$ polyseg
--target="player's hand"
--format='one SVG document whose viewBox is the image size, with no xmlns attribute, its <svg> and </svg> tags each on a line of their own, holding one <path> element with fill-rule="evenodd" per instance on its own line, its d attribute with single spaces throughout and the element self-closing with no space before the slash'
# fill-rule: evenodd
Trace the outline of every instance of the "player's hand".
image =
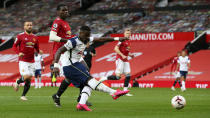
<svg viewBox="0 0 210 118">
<path fill-rule="evenodd" d="M 132 55 L 130 55 L 131 58 L 135 58 L 134 57 L 133 53 Z"/>
<path fill-rule="evenodd" d="M 42 70 L 44 72 L 45 67 L 43 65 Z"/>
<path fill-rule="evenodd" d="M 53 75 L 54 73 L 56 77 L 59 76 L 59 68 L 54 67 L 53 70 Z"/>
<path fill-rule="evenodd" d="M 21 57 L 25 56 L 24 55 L 24 53 L 20 52 L 18 56 Z"/>
<path fill-rule="evenodd" d="M 128 57 L 124 55 L 123 56 L 122 54 L 122 58 L 125 59 Z"/>
<path fill-rule="evenodd" d="M 125 37 L 120 37 L 119 40 L 121 42 L 126 41 L 124 40 L 129 40 L 129 38 Z"/>
</svg>

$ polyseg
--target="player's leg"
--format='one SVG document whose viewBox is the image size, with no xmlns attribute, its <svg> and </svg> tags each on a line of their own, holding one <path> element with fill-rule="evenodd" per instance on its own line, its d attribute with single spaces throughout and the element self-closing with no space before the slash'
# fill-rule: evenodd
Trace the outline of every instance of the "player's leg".
<svg viewBox="0 0 210 118">
<path fill-rule="evenodd" d="M 58 90 L 55 94 L 52 95 L 53 100 L 56 106 L 59 107 L 61 106 L 60 102 L 60 98 L 61 96 L 65 91 L 71 83 L 70 83 L 69 79 L 67 79 L 65 78 L 61 83 L 61 84 Z"/>
<path fill-rule="evenodd" d="M 92 110 L 88 108 L 87 101 L 91 94 L 92 90 L 89 86 L 83 86 L 85 87 L 81 87 L 83 88 L 80 95 L 81 95 L 81 97 L 78 102 L 77 107 L 78 110 L 83 110 L 90 111 Z"/>
<path fill-rule="evenodd" d="M 39 78 L 39 85 L 38 83 L 39 87 L 40 89 L 42 87 L 42 83 L 41 80 L 42 80 L 41 76 L 42 72 L 41 74 L 41 68 L 39 71 L 39 76 L 38 74 Z"/>
<path fill-rule="evenodd" d="M 35 89 L 38 88 L 38 70 L 35 70 Z"/>
<path fill-rule="evenodd" d="M 119 59 L 118 58 L 115 62 L 116 66 L 115 75 L 112 75 L 107 77 L 103 77 L 98 81 L 102 82 L 106 80 L 119 80 L 121 78 L 121 74 L 123 70 L 123 61 Z"/>
<path fill-rule="evenodd" d="M 182 85 L 181 90 L 184 91 L 186 90 L 185 84 L 186 72 L 184 71 L 180 71 L 181 77 L 181 81 Z"/>
<path fill-rule="evenodd" d="M 21 98 L 21 100 L 27 100 L 27 98 L 25 97 L 29 90 L 31 85 L 31 80 L 35 70 L 34 65 L 34 63 L 26 63 L 27 67 L 27 70 L 25 70 L 25 74 L 23 74 L 24 79 L 25 83 L 23 91 Z"/>
<path fill-rule="evenodd" d="M 129 85 L 130 81 L 130 75 L 131 69 L 130 71 L 130 66 L 129 62 L 124 62 L 124 65 L 123 70 L 125 74 L 126 77 L 124 81 L 124 91 L 128 90 Z M 128 93 L 128 94 L 125 95 L 127 96 L 133 96 L 133 95 Z"/>
<path fill-rule="evenodd" d="M 79 87 L 79 92 L 80 90 L 79 95 L 77 99 L 77 102 L 79 102 L 81 98 L 83 87 L 84 89 L 84 86 L 80 86 L 82 87 Z M 92 103 L 91 103 L 87 101 L 86 104 L 88 106 L 92 106 Z"/>
</svg>

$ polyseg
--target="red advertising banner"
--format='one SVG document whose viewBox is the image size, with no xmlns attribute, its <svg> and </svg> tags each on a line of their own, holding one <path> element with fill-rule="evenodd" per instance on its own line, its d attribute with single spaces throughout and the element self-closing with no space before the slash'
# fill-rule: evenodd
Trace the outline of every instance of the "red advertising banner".
<svg viewBox="0 0 210 118">
<path fill-rule="evenodd" d="M 137 41 L 190 41 L 194 39 L 194 32 L 170 32 L 166 33 L 136 33 L 131 35 L 130 40 Z M 114 37 L 123 37 L 123 34 L 112 34 L 109 36 Z"/>
</svg>

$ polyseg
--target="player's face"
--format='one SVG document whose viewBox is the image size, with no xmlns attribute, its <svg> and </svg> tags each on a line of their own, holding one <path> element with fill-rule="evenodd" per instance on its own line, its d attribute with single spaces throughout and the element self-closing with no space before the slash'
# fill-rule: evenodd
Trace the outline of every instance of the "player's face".
<svg viewBox="0 0 210 118">
<path fill-rule="evenodd" d="M 24 25 L 24 29 L 26 32 L 31 33 L 32 31 L 32 22 L 25 22 Z"/>
<path fill-rule="evenodd" d="M 68 7 L 66 6 L 62 6 L 58 12 L 59 17 L 63 19 L 67 18 L 69 16 Z"/>
<path fill-rule="evenodd" d="M 124 34 L 124 38 L 125 37 L 129 38 L 131 35 L 131 31 L 129 30 L 125 30 Z"/>
<path fill-rule="evenodd" d="M 84 41 L 88 41 L 90 36 L 90 32 L 88 31 L 80 31 L 79 34 L 80 39 Z"/>
<path fill-rule="evenodd" d="M 186 52 L 184 51 L 183 50 L 181 55 L 183 56 L 186 56 Z"/>
</svg>

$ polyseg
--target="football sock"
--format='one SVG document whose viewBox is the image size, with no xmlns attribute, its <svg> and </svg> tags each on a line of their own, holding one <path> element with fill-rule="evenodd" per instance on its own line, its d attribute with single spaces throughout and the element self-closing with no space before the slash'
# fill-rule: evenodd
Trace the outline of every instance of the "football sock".
<svg viewBox="0 0 210 118">
<path fill-rule="evenodd" d="M 180 86 L 181 88 L 182 86 L 181 81 L 179 79 L 178 82 Z"/>
<path fill-rule="evenodd" d="M 70 82 L 68 80 L 64 79 L 61 83 L 61 84 L 56 94 L 60 97 L 63 93 L 68 87 L 70 84 Z"/>
<path fill-rule="evenodd" d="M 80 87 L 80 90 L 79 95 L 77 99 L 77 102 L 79 102 L 81 98 L 82 91 L 84 87 Z"/>
<path fill-rule="evenodd" d="M 175 86 L 177 82 L 177 80 L 175 80 L 173 84 L 173 86 Z"/>
<path fill-rule="evenodd" d="M 92 89 L 90 87 L 86 86 L 85 86 L 82 91 L 81 94 L 81 98 L 79 102 L 81 104 L 86 104 L 86 103 L 88 99 L 91 94 Z"/>
<path fill-rule="evenodd" d="M 25 81 L 24 89 L 22 95 L 23 96 L 25 96 L 30 88 L 31 82 L 28 80 Z"/>
<path fill-rule="evenodd" d="M 118 80 L 122 77 L 118 76 L 112 75 L 110 76 L 108 76 L 107 79 L 110 80 Z"/>
<path fill-rule="evenodd" d="M 90 80 L 89 80 L 87 84 L 88 84 L 88 86 L 92 88 L 94 90 L 96 90 L 108 93 L 111 95 L 115 93 L 117 91 L 108 87 L 102 83 L 98 81 L 94 78 Z"/>
<path fill-rule="evenodd" d="M 35 80 L 35 88 L 38 87 L 38 81 L 36 77 Z"/>
<path fill-rule="evenodd" d="M 128 87 L 130 80 L 130 74 L 127 74 L 124 82 L 124 87 Z"/>
<path fill-rule="evenodd" d="M 23 83 L 24 81 L 24 77 L 22 75 L 21 77 L 17 82 L 17 84 Z"/>
<path fill-rule="evenodd" d="M 184 90 L 185 88 L 185 81 L 182 81 L 182 86 Z"/>
</svg>

